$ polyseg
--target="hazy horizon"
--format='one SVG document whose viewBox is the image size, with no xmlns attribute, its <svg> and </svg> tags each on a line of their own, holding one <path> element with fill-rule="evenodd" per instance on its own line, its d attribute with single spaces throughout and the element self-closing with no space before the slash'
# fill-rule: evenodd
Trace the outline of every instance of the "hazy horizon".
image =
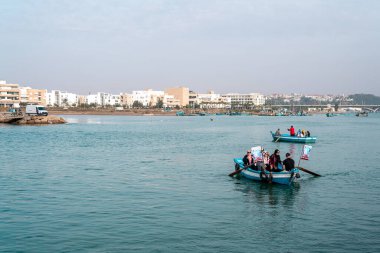
<svg viewBox="0 0 380 253">
<path fill-rule="evenodd" d="M 342 0 L 324 1 L 320 0 L 300 1 L 291 0 L 281 1 L 249 0 L 227 1 L 220 0 L 200 1 L 149 0 L 135 1 L 92 1 L 88 0 L 74 1 L 33 0 L 23 1 L 0 0 L 0 11 L 2 18 L 0 25 L 0 60 L 0 80 L 36 88 L 57 89 L 84 95 L 100 91 L 114 93 L 151 88 L 157 90 L 178 86 L 185 86 L 202 93 L 212 89 L 217 93 L 242 92 L 259 92 L 265 94 L 280 93 L 327 94 L 349 94 L 362 93 L 380 95 L 380 48 L 380 30 L 379 1 L 371 0 L 362 1 Z"/>
</svg>

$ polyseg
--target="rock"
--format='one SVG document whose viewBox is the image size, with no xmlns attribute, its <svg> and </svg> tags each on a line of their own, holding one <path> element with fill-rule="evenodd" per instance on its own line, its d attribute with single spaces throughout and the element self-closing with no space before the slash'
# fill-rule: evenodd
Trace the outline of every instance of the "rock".
<svg viewBox="0 0 380 253">
<path fill-rule="evenodd" d="M 55 116 L 26 116 L 20 120 L 14 123 L 17 124 L 21 125 L 25 124 L 32 125 L 39 124 L 37 125 L 48 124 L 63 124 L 67 122 L 61 117 Z"/>
</svg>

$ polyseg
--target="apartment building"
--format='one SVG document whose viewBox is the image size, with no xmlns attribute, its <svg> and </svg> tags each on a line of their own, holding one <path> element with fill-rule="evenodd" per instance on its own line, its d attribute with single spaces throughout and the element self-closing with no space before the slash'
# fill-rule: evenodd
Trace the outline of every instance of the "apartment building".
<svg viewBox="0 0 380 253">
<path fill-rule="evenodd" d="M 151 89 L 146 89 L 148 90 L 136 91 L 132 91 L 132 100 L 135 101 L 142 103 L 142 105 L 146 107 L 151 106 L 155 106 L 160 98 L 162 101 L 164 97 L 164 91 L 154 91 Z"/>
<path fill-rule="evenodd" d="M 69 106 L 67 107 L 73 106 L 77 106 L 78 104 L 78 95 L 73 93 L 65 92 L 63 92 L 59 90 L 53 90 L 50 92 L 46 93 L 46 105 L 49 106 L 55 106 L 62 107 Z"/>
<path fill-rule="evenodd" d="M 46 98 L 47 90 L 45 89 L 34 89 L 30 87 L 20 87 L 20 103 L 27 104 L 36 104 L 46 106 Z"/>
<path fill-rule="evenodd" d="M 175 87 L 173 88 L 169 88 L 165 90 L 165 93 L 169 95 L 174 96 L 174 98 L 179 100 L 180 104 L 182 107 L 189 105 L 189 92 L 190 94 L 189 88 L 185 87 Z"/>
<path fill-rule="evenodd" d="M 215 108 L 213 109 L 219 108 L 217 109 L 231 108 L 231 98 L 226 97 L 222 97 L 220 94 L 216 94 L 212 91 L 208 91 L 210 92 L 204 94 L 200 93 L 195 94 L 193 93 L 190 94 L 190 100 L 192 105 L 198 104 L 200 108 L 206 109 Z"/>
<path fill-rule="evenodd" d="M 19 85 L 17 84 L 7 84 L 6 81 L 0 81 L 0 107 L 18 107 L 20 102 L 20 92 Z"/>
<path fill-rule="evenodd" d="M 128 108 L 131 108 L 133 104 L 133 98 L 132 94 L 126 93 L 121 93 L 120 96 L 121 101 L 121 105 Z"/>
<path fill-rule="evenodd" d="M 265 97 L 263 94 L 257 93 L 240 94 L 238 93 L 230 93 L 222 95 L 222 97 L 231 99 L 231 104 L 236 105 L 250 105 L 257 106 L 264 105 L 265 103 Z"/>
</svg>

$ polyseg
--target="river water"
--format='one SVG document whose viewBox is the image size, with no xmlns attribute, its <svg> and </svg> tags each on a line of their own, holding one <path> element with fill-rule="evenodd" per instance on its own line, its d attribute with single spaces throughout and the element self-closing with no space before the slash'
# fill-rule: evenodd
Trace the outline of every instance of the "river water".
<svg viewBox="0 0 380 253">
<path fill-rule="evenodd" d="M 329 118 L 323 115 L 303 117 L 216 116 L 194 117 L 64 116 L 69 123 L 64 125 L 34 126 L 0 125 L 0 191 L 0 252 L 380 252 L 380 198 L 379 167 L 380 114 L 371 114 L 366 119 L 348 115 Z M 291 125 L 309 130 L 319 138 L 313 146 L 309 161 L 302 161 L 300 165 L 324 176 L 317 178 L 302 172 L 300 181 L 291 186 L 269 185 L 226 176 L 234 170 L 233 157 L 241 157 L 251 146 L 262 145 L 268 150 L 280 149 L 282 156 L 290 150 L 298 158 L 303 144 L 273 143 L 269 131 L 279 128 L 284 132 Z"/>
</svg>

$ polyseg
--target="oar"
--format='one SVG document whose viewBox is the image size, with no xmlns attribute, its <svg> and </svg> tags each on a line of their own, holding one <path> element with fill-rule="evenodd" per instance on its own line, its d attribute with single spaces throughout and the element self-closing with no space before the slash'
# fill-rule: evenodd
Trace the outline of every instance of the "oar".
<svg viewBox="0 0 380 253">
<path fill-rule="evenodd" d="M 236 174 L 240 173 L 242 170 L 246 169 L 251 165 L 246 165 L 248 166 L 243 166 L 245 167 L 238 169 L 240 170 L 236 170 L 228 175 L 231 177 L 232 177 Z"/>
<path fill-rule="evenodd" d="M 316 173 L 306 169 L 302 167 L 296 166 L 298 167 L 294 167 L 299 169 L 300 169 L 300 170 L 315 176 L 319 177 L 322 176 Z"/>
<path fill-rule="evenodd" d="M 276 143 L 281 137 L 281 136 L 277 138 L 275 142 Z"/>
</svg>

